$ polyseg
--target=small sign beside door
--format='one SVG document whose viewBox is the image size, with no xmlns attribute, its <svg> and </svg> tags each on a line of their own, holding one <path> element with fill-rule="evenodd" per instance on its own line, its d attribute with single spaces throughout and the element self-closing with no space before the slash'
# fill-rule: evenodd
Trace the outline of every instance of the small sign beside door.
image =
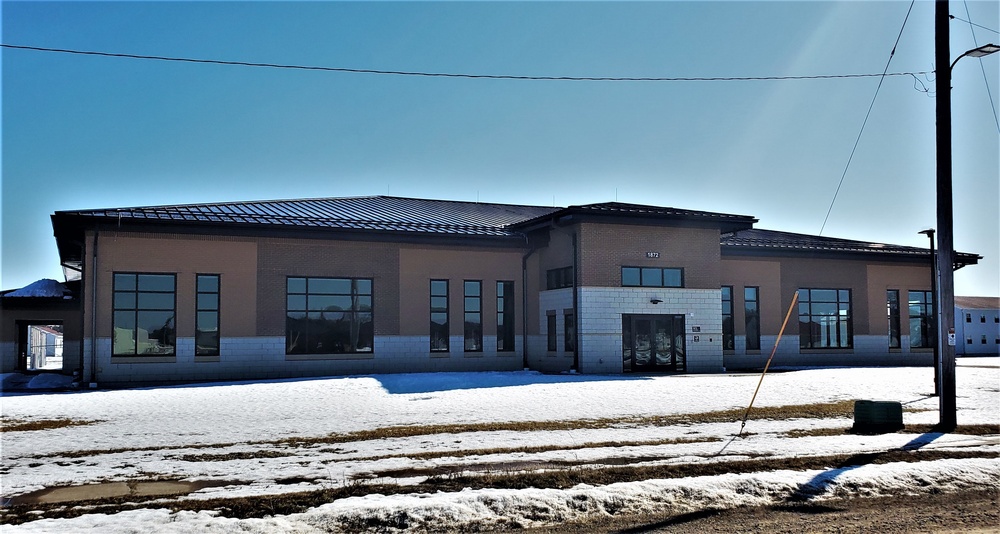
<svg viewBox="0 0 1000 534">
<path fill-rule="evenodd" d="M 659 252 L 655 252 L 647 251 L 646 253 L 646 257 L 649 258 L 657 258 L 661 257 Z"/>
</svg>

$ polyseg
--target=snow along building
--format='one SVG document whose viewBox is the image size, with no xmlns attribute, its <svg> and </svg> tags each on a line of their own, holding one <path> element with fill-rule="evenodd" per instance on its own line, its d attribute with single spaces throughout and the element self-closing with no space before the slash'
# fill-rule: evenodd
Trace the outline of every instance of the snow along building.
<svg viewBox="0 0 1000 534">
<path fill-rule="evenodd" d="M 932 359 L 929 250 L 754 229 L 754 217 L 613 202 L 560 208 L 376 196 L 66 211 L 51 216 L 66 279 L 80 281 L 79 340 L 66 339 L 65 370 L 80 369 L 84 381 L 107 385 L 398 372 L 532 369 L 589 373 L 670 372 L 704 373 L 763 366 L 794 295 L 799 300 L 778 348 L 774 365 L 929 365 Z M 979 256 L 959 253 L 955 266 L 975 265 Z M 4 371 L 17 368 L 16 357 L 4 350 Z"/>
</svg>

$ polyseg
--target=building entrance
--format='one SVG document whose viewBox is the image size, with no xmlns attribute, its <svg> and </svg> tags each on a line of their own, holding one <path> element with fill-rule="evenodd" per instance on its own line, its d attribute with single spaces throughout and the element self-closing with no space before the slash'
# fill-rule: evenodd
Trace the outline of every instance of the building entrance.
<svg viewBox="0 0 1000 534">
<path fill-rule="evenodd" d="M 627 372 L 686 372 L 684 315 L 651 315 L 625 314 L 623 318 L 622 336 L 623 354 L 623 369 Z"/>
</svg>

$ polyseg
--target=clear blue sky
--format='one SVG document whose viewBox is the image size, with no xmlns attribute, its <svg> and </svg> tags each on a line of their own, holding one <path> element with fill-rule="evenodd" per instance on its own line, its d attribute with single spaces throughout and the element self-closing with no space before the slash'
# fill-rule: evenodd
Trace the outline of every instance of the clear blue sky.
<svg viewBox="0 0 1000 534">
<path fill-rule="evenodd" d="M 2 50 L 2 289 L 18 288 L 42 277 L 62 279 L 48 215 L 57 210 L 260 199 L 391 194 L 401 196 L 567 206 L 614 200 L 753 215 L 761 228 L 818 234 L 880 79 L 720 82 L 576 82 L 454 79 L 302 71 L 120 59 L 6 49 Z M 892 2 L 398 3 L 116 2 L 100 3 L 2 2 L 2 42 L 11 44 L 151 55 L 353 68 L 482 74 L 667 77 L 767 76 L 882 73 L 910 3 Z M 935 226 L 935 98 L 921 91 L 912 77 L 886 78 L 823 235 L 923 247 L 928 243 L 919 230 Z M 986 256 L 982 263 L 956 272 L 957 294 L 1000 296 L 999 137 L 983 72 L 998 106 L 1000 54 L 981 59 L 964 58 L 955 68 L 953 84 L 956 249 Z M 889 72 L 933 71 L 933 2 L 920 1 L 912 8 Z M 998 3 L 951 1 L 952 13 L 995 31 L 976 28 L 977 43 L 998 42 Z M 953 58 L 975 45 L 969 23 L 951 22 Z"/>
</svg>

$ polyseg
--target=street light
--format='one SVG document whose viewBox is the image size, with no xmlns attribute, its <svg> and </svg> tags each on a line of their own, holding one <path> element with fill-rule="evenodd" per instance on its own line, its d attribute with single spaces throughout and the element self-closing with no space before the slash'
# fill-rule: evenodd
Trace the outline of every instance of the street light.
<svg viewBox="0 0 1000 534">
<path fill-rule="evenodd" d="M 937 177 L 936 181 L 938 245 L 937 267 L 938 273 L 938 344 L 940 357 L 939 384 L 939 430 L 952 431 L 957 425 L 955 365 L 954 264 L 952 178 L 951 111 L 950 89 L 952 68 L 963 56 L 980 57 L 1000 51 L 1000 46 L 988 44 L 965 52 L 952 62 L 949 47 L 950 33 L 949 0 L 937 0 L 935 4 L 935 64 L 941 66 L 936 78 L 937 103 L 936 107 L 937 165 Z"/>
</svg>

